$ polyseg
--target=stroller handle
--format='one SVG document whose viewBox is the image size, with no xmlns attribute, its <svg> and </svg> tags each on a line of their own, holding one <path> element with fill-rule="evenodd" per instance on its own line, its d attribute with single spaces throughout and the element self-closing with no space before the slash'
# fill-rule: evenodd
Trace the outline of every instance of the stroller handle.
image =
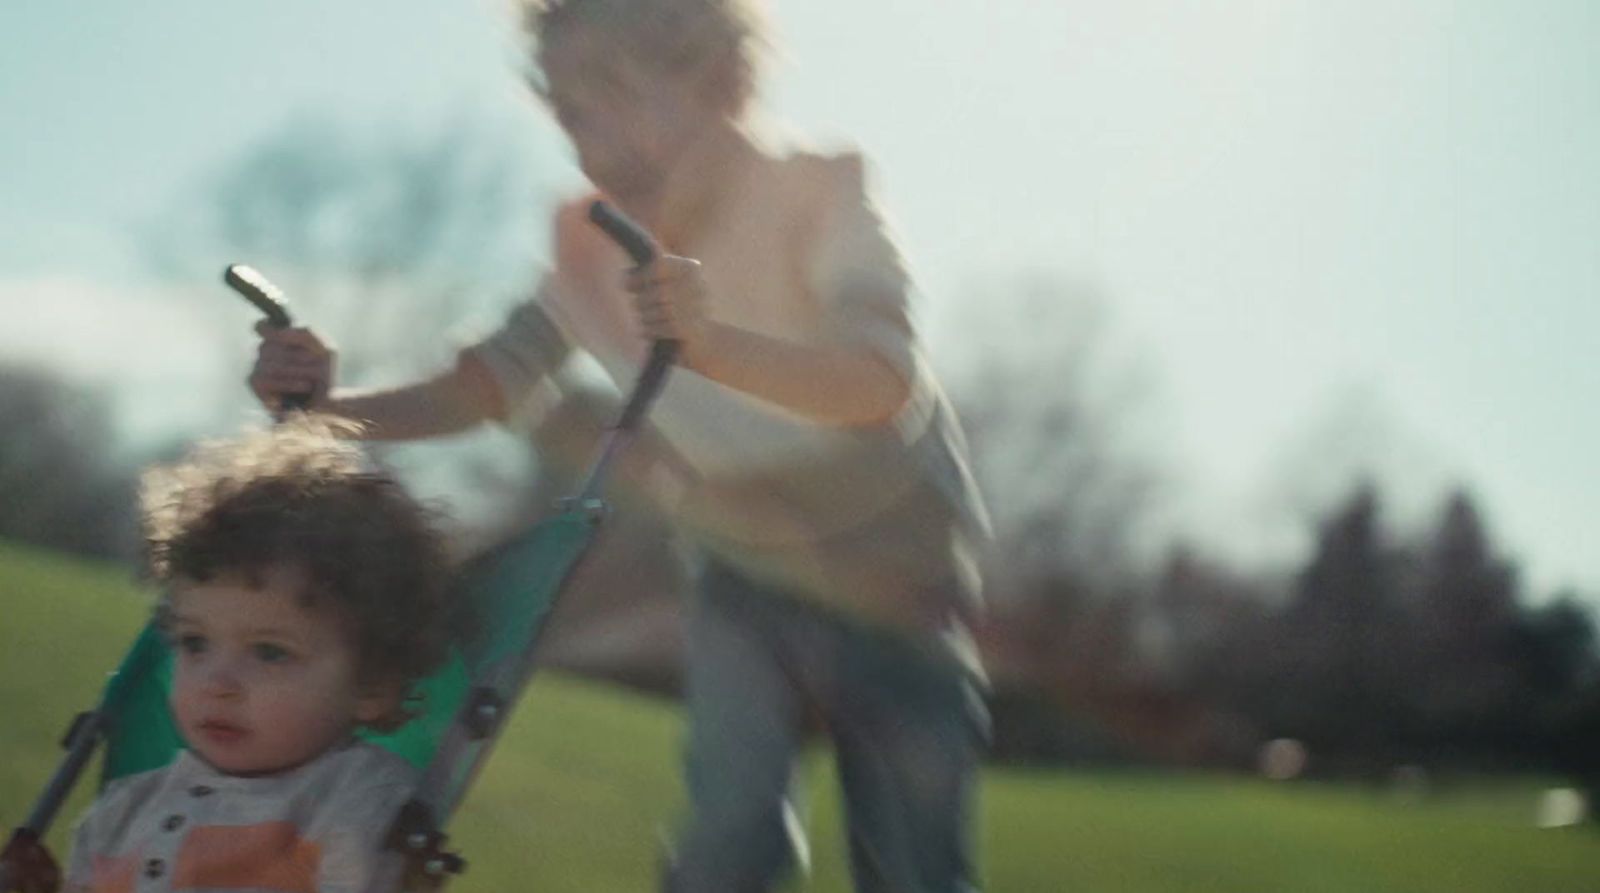
<svg viewBox="0 0 1600 893">
<path fill-rule="evenodd" d="M 606 434 L 599 453 L 576 498 L 580 504 L 589 504 L 598 500 L 605 475 L 613 459 L 637 427 L 663 386 L 667 375 L 677 356 L 680 345 L 676 341 L 663 339 L 652 343 L 650 355 L 637 380 L 618 421 Z M 589 207 L 589 219 L 624 250 L 637 267 L 650 263 L 660 253 L 657 244 L 647 231 L 616 208 L 603 200 L 596 200 Z"/>
<path fill-rule="evenodd" d="M 232 264 L 225 268 L 223 278 L 225 283 L 263 313 L 269 323 L 276 328 L 287 328 L 294 324 L 281 290 L 257 270 L 245 264 Z M 291 410 L 303 409 L 308 406 L 311 398 L 310 394 L 292 393 L 281 395 L 283 409 Z"/>
</svg>

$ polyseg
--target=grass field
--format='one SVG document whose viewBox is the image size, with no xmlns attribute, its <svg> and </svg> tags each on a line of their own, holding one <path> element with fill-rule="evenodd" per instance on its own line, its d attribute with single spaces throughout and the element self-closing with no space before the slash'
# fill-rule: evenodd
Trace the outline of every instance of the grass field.
<svg viewBox="0 0 1600 893">
<path fill-rule="evenodd" d="M 1373 893 L 1426 891 L 1532 893 L 1600 893 L 1600 834 L 1590 829 L 1539 830 L 1532 827 L 1535 780 L 1488 781 L 1419 803 L 1403 803 L 1380 792 L 1334 786 L 1269 784 L 1251 780 L 1186 774 L 992 770 L 984 776 L 980 845 L 986 888 L 995 893 L 1098 891 L 1281 891 Z M 661 846 L 682 804 L 676 769 L 680 731 L 672 707 L 580 681 L 545 675 L 532 686 L 489 769 L 452 828 L 472 867 L 453 889 L 464 891 L 642 891 L 652 889 Z M 93 700 L 105 671 L 115 664 L 143 617 L 147 602 L 123 571 L 0 544 L 0 824 L 20 821 L 57 758 L 56 741 L 71 713 Z M 806 768 L 816 871 L 794 890 L 847 891 L 837 802 L 826 760 L 818 753 Z M 81 791 L 52 837 L 58 842 L 86 799 Z"/>
</svg>

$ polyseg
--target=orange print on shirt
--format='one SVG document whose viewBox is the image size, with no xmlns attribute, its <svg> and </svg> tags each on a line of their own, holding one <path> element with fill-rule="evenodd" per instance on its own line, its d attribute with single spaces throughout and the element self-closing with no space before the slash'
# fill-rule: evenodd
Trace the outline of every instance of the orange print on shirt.
<svg viewBox="0 0 1600 893">
<path fill-rule="evenodd" d="M 298 837 L 296 826 L 287 821 L 245 826 L 208 826 L 195 828 L 186 838 L 179 852 L 173 879 L 174 890 L 198 888 L 250 888 L 297 893 L 316 893 L 316 879 L 320 858 L 318 845 Z"/>
<path fill-rule="evenodd" d="M 93 861 L 90 888 L 93 893 L 133 893 L 137 869 L 141 860 L 135 855 L 125 855 L 118 857 L 96 856 Z"/>
</svg>

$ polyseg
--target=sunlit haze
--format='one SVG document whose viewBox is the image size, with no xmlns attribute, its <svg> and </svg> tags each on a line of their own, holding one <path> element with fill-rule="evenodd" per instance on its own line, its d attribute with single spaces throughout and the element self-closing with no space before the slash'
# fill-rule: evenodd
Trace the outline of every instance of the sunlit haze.
<svg viewBox="0 0 1600 893">
<path fill-rule="evenodd" d="M 1497 536 L 1542 593 L 1567 584 L 1600 593 L 1600 551 L 1592 547 L 1600 468 L 1584 446 L 1600 440 L 1600 350 L 1600 6 L 1583 0 L 1443 2 L 948 0 L 779 0 L 773 4 L 782 50 L 765 95 L 778 115 L 821 142 L 862 146 L 924 289 L 924 320 L 938 363 L 954 367 L 1004 347 L 963 338 L 971 312 L 1022 313 L 1006 293 L 1023 276 L 1052 276 L 1104 299 L 1119 357 L 1151 374 L 1152 451 L 1170 469 L 1174 527 L 1248 560 L 1278 560 L 1304 544 L 1290 530 L 1302 521 L 1283 477 L 1310 464 L 1373 463 L 1399 500 L 1437 500 L 1441 486 L 1464 482 L 1480 498 Z M 0 13 L 7 49 L 0 57 L 0 301 L 0 356 L 47 361 L 89 379 L 121 381 L 134 417 L 182 423 L 185 370 L 216 367 L 218 352 L 249 347 L 247 338 L 208 340 L 205 320 L 176 317 L 130 237 L 178 192 L 288 121 L 309 117 L 418 130 L 480 121 L 488 135 L 514 143 L 552 189 L 578 180 L 554 130 L 521 95 L 507 13 L 488 0 L 249 4 L 151 0 L 140 3 L 8 3 Z"/>
</svg>

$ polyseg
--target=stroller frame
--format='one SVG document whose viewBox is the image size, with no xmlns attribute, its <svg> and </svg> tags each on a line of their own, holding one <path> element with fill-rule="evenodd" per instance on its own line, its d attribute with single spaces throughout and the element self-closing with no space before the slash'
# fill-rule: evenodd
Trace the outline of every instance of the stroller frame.
<svg viewBox="0 0 1600 893">
<path fill-rule="evenodd" d="M 610 466 L 632 438 L 665 382 L 678 350 L 676 342 L 657 341 L 616 423 L 605 432 L 598 453 L 577 494 L 559 502 L 560 511 L 501 546 L 480 585 L 517 609 L 516 624 L 476 632 L 457 648 L 446 671 L 460 674 L 466 683 L 445 694 L 451 721 L 436 733 L 417 791 L 393 820 L 384 844 L 406 857 L 402 891 L 434 891 L 465 868 L 465 859 L 449 849 L 443 828 L 486 763 L 505 721 L 533 675 L 544 620 L 587 549 L 608 509 L 601 495 Z M 58 888 L 61 874 L 42 840 L 101 743 L 108 744 L 103 780 L 162 765 L 181 741 L 172 729 L 156 730 L 154 742 L 122 752 L 110 746 L 111 734 L 123 717 L 149 705 L 153 689 L 148 680 L 168 674 L 170 655 L 154 622 L 146 625 L 103 690 L 98 704 L 74 717 L 61 743 L 66 752 L 24 822 L 15 828 L 0 857 L 0 893 L 42 893 Z M 589 208 L 590 219 L 622 248 L 637 267 L 651 262 L 658 250 L 648 233 L 604 201 L 596 200 Z M 225 281 L 263 311 L 273 325 L 288 326 L 291 320 L 277 290 L 248 268 L 234 266 L 227 269 Z"/>
</svg>

